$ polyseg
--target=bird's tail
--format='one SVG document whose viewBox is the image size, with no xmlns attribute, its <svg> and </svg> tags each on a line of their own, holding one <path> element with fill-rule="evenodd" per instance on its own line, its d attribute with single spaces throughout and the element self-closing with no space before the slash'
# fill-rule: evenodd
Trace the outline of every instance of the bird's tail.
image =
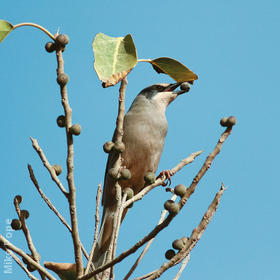
<svg viewBox="0 0 280 280">
<path fill-rule="evenodd" d="M 102 221 L 101 225 L 98 239 L 94 253 L 93 258 L 93 262 L 95 269 L 105 264 L 108 254 L 113 252 L 109 252 L 109 248 L 113 237 L 113 228 L 116 211 L 116 209 L 115 209 L 104 207 L 103 212 Z M 121 221 L 122 221 L 125 216 L 127 212 L 127 209 L 124 209 Z"/>
<path fill-rule="evenodd" d="M 109 248 L 110 245 L 113 232 L 113 226 L 115 214 L 115 211 L 114 211 L 109 208 L 104 208 L 103 210 L 102 223 L 100 229 L 98 240 L 96 246 L 93 257 L 93 262 L 95 269 L 105 264 Z"/>
</svg>

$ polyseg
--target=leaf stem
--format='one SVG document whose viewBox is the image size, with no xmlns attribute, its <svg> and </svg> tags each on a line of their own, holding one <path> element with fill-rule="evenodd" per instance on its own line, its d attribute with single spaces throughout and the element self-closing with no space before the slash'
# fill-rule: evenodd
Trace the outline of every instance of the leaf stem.
<svg viewBox="0 0 280 280">
<path fill-rule="evenodd" d="M 137 62 L 151 62 L 151 59 L 138 59 Z"/>
<path fill-rule="evenodd" d="M 39 29 L 45 33 L 53 40 L 55 40 L 55 39 L 54 35 L 49 32 L 48 30 L 41 26 L 37 24 L 33 23 L 21 23 L 13 26 L 13 30 L 20 27 L 25 26 L 31 26 Z"/>
</svg>

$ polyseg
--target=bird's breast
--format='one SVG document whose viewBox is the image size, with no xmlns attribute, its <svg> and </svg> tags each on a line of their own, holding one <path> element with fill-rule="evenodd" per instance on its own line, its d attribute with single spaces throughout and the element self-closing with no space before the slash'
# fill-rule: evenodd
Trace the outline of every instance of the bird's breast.
<svg viewBox="0 0 280 280">
<path fill-rule="evenodd" d="M 162 152 L 167 131 L 167 122 L 164 113 L 155 110 L 151 113 L 130 111 L 126 114 L 124 121 L 124 130 L 123 141 L 126 147 L 125 151 L 122 155 L 123 163 L 122 165 L 129 169 L 131 173 L 131 180 L 122 182 L 122 187 L 132 187 L 137 194 L 144 186 L 144 177 L 147 172 L 156 172 Z"/>
</svg>

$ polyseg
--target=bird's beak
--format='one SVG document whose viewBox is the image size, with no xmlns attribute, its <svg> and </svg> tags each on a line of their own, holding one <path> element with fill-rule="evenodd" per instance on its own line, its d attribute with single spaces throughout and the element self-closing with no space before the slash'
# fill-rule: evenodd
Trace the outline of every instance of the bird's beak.
<svg viewBox="0 0 280 280">
<path fill-rule="evenodd" d="M 181 89 L 177 91 L 175 91 L 176 88 L 180 86 L 183 82 L 176 82 L 178 83 L 169 84 L 164 91 L 167 92 L 173 92 L 178 95 L 182 94 L 190 90 L 188 89 Z"/>
</svg>

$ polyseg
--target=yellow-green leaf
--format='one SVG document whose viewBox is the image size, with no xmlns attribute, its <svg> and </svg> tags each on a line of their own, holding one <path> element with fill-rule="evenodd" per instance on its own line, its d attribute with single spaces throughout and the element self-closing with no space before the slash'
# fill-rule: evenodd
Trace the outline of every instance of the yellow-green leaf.
<svg viewBox="0 0 280 280">
<path fill-rule="evenodd" d="M 13 27 L 13 25 L 8 22 L 4 20 L 0 20 L 0 44 L 8 34 L 12 31 Z"/>
<path fill-rule="evenodd" d="M 178 82 L 191 82 L 197 79 L 199 77 L 184 65 L 178 61 L 171 58 L 165 57 L 161 57 L 156 59 L 148 61 L 150 62 L 157 73 L 164 73 L 168 75 Z"/>
<path fill-rule="evenodd" d="M 124 37 L 110 37 L 102 33 L 98 33 L 95 38 L 92 45 L 94 53 L 95 58 L 94 67 L 100 80 L 102 81 L 102 86 L 107 87 L 112 86 L 116 84 L 121 80 L 126 77 L 129 72 L 134 68 L 137 63 L 137 55 L 136 48 L 133 41 L 132 36 L 129 34 Z"/>
</svg>

